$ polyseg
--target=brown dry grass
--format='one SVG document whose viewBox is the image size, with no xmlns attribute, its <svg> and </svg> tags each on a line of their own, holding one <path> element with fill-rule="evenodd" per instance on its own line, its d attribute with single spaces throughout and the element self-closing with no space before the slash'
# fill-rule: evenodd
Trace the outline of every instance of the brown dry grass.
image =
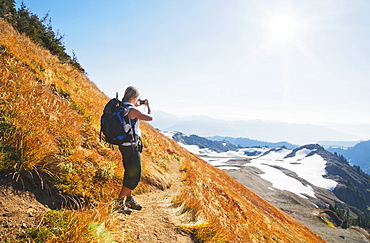
<svg viewBox="0 0 370 243">
<path fill-rule="evenodd" d="M 49 187 L 54 186 L 64 193 L 73 197 L 84 198 L 104 205 L 117 195 L 123 174 L 120 154 L 117 149 L 113 151 L 105 147 L 99 140 L 99 119 L 103 108 L 108 99 L 99 89 L 82 74 L 67 64 L 60 63 L 57 57 L 52 56 L 49 52 L 38 47 L 27 38 L 19 34 L 0 18 L 0 65 L 1 127 L 0 169 L 12 175 L 17 180 L 32 180 L 37 186 Z M 146 123 L 142 123 L 143 137 L 145 147 L 142 155 L 143 163 L 143 178 L 135 193 L 148 193 L 154 189 L 164 190 L 171 186 L 170 163 L 180 162 L 185 188 L 176 198 L 173 204 L 192 216 L 192 220 L 181 226 L 185 230 L 190 231 L 203 242 L 323 242 L 323 240 L 303 225 L 265 201 L 236 181 L 226 173 L 208 164 L 196 156 L 188 152 L 172 140 L 165 137 Z M 72 231 L 64 232 L 73 240 L 87 233 L 89 222 L 95 221 L 114 231 L 114 221 L 105 207 L 98 208 L 94 207 L 74 212 L 79 222 L 83 222 Z"/>
</svg>

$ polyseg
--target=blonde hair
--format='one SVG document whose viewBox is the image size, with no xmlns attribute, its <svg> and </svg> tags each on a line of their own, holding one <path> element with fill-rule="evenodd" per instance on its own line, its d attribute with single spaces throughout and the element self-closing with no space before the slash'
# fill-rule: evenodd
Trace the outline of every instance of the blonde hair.
<svg viewBox="0 0 370 243">
<path fill-rule="evenodd" d="M 140 93 L 137 87 L 131 86 L 129 86 L 125 91 L 123 99 L 123 102 L 128 102 L 134 98 L 138 98 L 140 95 Z"/>
</svg>

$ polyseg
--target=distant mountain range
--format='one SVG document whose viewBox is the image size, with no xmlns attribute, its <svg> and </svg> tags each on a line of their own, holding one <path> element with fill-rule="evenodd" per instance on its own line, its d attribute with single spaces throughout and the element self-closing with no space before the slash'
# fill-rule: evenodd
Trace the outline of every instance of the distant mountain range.
<svg viewBox="0 0 370 243">
<path fill-rule="evenodd" d="M 289 149 L 294 149 L 299 146 L 286 142 L 274 142 L 276 143 L 262 141 L 250 139 L 248 138 L 236 137 L 238 138 L 230 137 L 214 136 L 212 137 L 206 137 L 211 140 L 222 141 L 226 141 L 230 142 L 235 145 L 237 145 L 243 147 L 256 147 L 254 146 L 264 147 L 266 146 L 272 148 L 283 146 Z"/>
<path fill-rule="evenodd" d="M 242 147 L 238 145 L 236 145 L 226 140 L 218 141 L 211 140 L 196 135 L 192 135 L 188 136 L 180 132 L 177 132 L 172 135 L 173 139 L 178 142 L 185 144 L 196 145 L 200 148 L 202 149 L 204 148 L 208 148 L 214 151 L 219 152 L 224 152 L 232 150 L 235 150 Z"/>
<path fill-rule="evenodd" d="M 221 137 L 242 137 L 254 140 L 273 142 L 273 143 L 285 141 L 293 144 L 302 145 L 312 143 L 316 143 L 319 141 L 357 141 L 367 139 L 360 136 L 342 132 L 324 126 L 309 124 L 298 124 L 279 122 L 269 122 L 257 120 L 239 121 L 230 121 L 215 119 L 204 116 L 178 117 L 158 110 L 155 114 L 155 118 L 151 124 L 158 129 L 165 131 L 180 131 L 189 134 L 195 134 L 199 136 L 206 137 L 220 136 Z"/>
<path fill-rule="evenodd" d="M 176 141 L 188 145 L 195 145 L 202 149 L 206 148 L 212 151 L 219 152 L 225 152 L 242 148 L 255 147 L 263 147 L 274 148 L 283 146 L 288 149 L 294 150 L 299 146 L 286 142 L 279 142 L 273 143 L 239 137 L 238 138 L 230 137 L 215 136 L 207 138 L 192 134 L 193 135 L 187 135 L 180 132 L 167 132 L 167 135 Z M 370 139 L 369 141 L 359 142 L 352 146 L 346 146 L 344 145 L 352 145 L 352 142 L 337 142 L 338 144 L 342 143 L 344 146 L 328 146 L 320 145 L 326 148 L 327 151 L 334 153 L 338 155 L 342 155 L 353 165 L 358 166 L 366 173 L 370 175 Z M 328 142 L 328 144 L 335 144 L 336 142 Z"/>
</svg>

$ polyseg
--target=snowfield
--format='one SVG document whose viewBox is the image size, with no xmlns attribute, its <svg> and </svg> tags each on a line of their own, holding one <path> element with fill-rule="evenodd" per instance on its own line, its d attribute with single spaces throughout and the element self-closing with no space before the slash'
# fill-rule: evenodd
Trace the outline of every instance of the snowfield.
<svg viewBox="0 0 370 243">
<path fill-rule="evenodd" d="M 305 195 L 312 197 L 316 197 L 312 187 L 304 184 L 298 180 L 285 174 L 282 170 L 276 167 L 283 168 L 295 172 L 297 176 L 316 186 L 331 190 L 335 188 L 338 183 L 333 180 L 327 179 L 323 177 L 327 172 L 325 171 L 326 161 L 320 156 L 316 154 L 310 156 L 306 156 L 313 151 L 306 149 L 299 150 L 293 157 L 287 158 L 283 158 L 293 150 L 285 149 L 255 148 L 250 148 L 240 149 L 236 151 L 231 151 L 219 153 L 213 151 L 207 148 L 202 149 L 195 145 L 179 144 L 193 153 L 198 155 L 207 162 L 223 170 L 236 170 L 241 168 L 240 164 L 238 166 L 227 163 L 230 159 L 241 158 L 247 158 L 251 159 L 250 163 L 246 163 L 241 166 L 250 166 L 257 167 L 265 173 L 259 176 L 272 184 L 271 190 L 277 189 L 290 191 L 304 198 L 308 198 Z M 252 153 L 258 154 L 253 156 L 248 156 L 245 154 L 250 154 Z"/>
<path fill-rule="evenodd" d="M 272 183 L 274 188 L 290 191 L 302 197 L 306 197 L 301 194 L 306 194 L 312 197 L 315 197 L 313 188 L 311 186 L 302 184 L 301 182 L 294 178 L 286 175 L 279 169 L 272 167 L 275 166 L 279 166 L 294 172 L 301 178 L 316 186 L 331 190 L 335 188 L 337 184 L 334 180 L 326 179 L 322 176 L 326 174 L 325 167 L 327 162 L 320 156 L 316 154 L 308 157 L 306 156 L 312 151 L 305 149 L 298 151 L 294 157 L 284 159 L 285 156 L 292 151 L 286 149 L 279 152 L 272 152 L 266 155 L 251 160 L 251 164 L 245 164 L 245 166 L 254 166 L 260 169 L 266 173 L 261 175 L 262 178 Z"/>
</svg>

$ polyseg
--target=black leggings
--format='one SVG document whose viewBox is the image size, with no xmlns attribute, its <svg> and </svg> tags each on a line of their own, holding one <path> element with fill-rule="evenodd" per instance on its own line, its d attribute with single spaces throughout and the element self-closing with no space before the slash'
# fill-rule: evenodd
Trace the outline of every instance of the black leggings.
<svg viewBox="0 0 370 243">
<path fill-rule="evenodd" d="M 135 145 L 134 147 L 130 146 L 119 146 L 119 149 L 122 155 L 123 165 L 125 170 L 124 173 L 123 185 L 128 188 L 132 190 L 134 190 L 140 181 L 141 177 L 141 168 L 142 170 L 141 162 L 141 158 L 139 149 Z"/>
</svg>

